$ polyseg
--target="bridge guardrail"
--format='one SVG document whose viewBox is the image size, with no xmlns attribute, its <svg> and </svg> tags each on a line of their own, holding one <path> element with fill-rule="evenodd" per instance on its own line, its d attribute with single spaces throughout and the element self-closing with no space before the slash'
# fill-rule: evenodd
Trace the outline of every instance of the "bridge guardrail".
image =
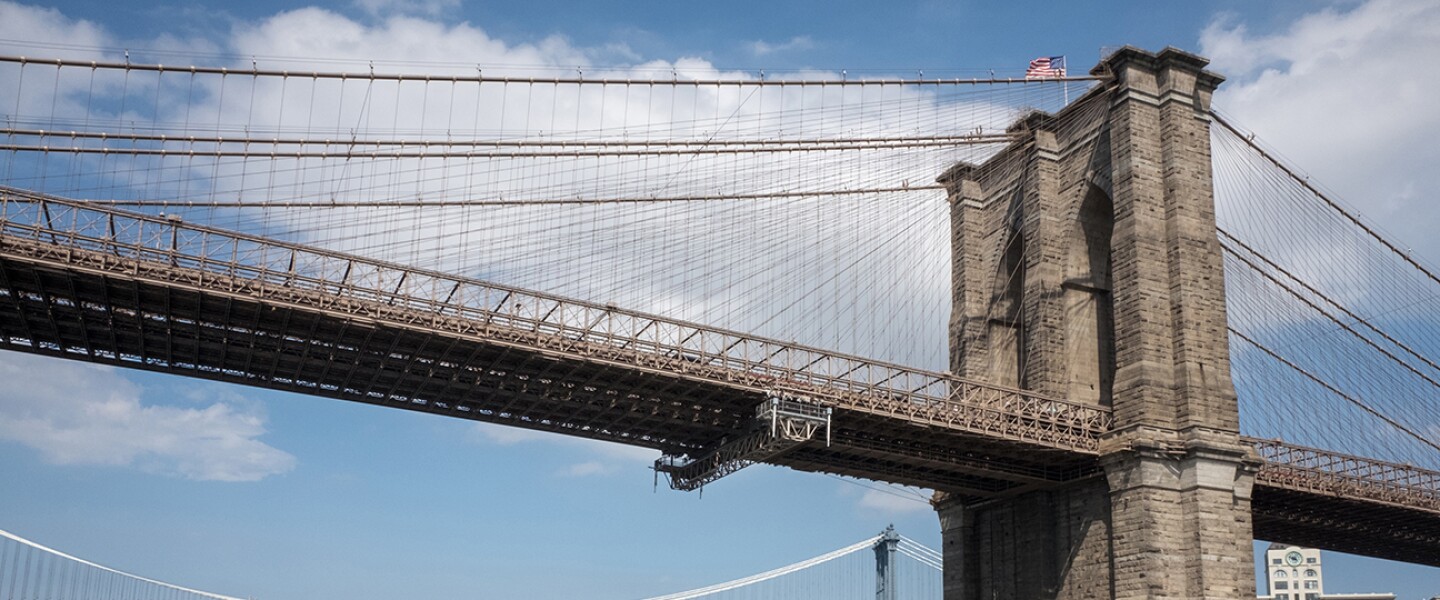
<svg viewBox="0 0 1440 600">
<path fill-rule="evenodd" d="M 0 186 L 0 226 L 11 247 L 21 240 L 32 242 L 32 251 L 54 253 L 53 260 L 76 260 L 76 250 L 133 262 L 127 269 L 147 269 L 153 276 L 166 276 L 157 266 L 204 275 L 202 284 L 228 291 L 284 298 L 343 313 L 383 311 L 384 317 L 653 369 L 701 377 L 759 391 L 791 391 L 806 394 L 836 408 L 985 433 L 1012 440 L 1092 453 L 1097 452 L 1098 436 L 1112 425 L 1110 410 L 922 370 L 593 303 L 224 230 Z"/>
<path fill-rule="evenodd" d="M 384 306 L 390 310 L 385 316 L 466 333 L 507 336 L 509 340 L 719 380 L 762 391 L 793 390 L 814 395 L 838 408 L 893 415 L 1091 452 L 1085 442 L 1111 427 L 1109 411 L 929 372 L 585 302 L 221 230 L 0 187 L 0 249 L 10 253 L 23 241 L 36 252 L 49 251 L 55 260 L 74 260 L 78 252 L 129 260 L 129 268 L 177 268 L 208 276 L 207 284 L 228 286 L 228 291 L 262 295 L 280 289 L 309 294 L 309 303 L 342 312 Z M 1321 493 L 1350 495 L 1407 506 L 1440 509 L 1440 472 L 1269 440 L 1246 438 L 1265 458 L 1259 481 L 1271 485 Z"/>
<path fill-rule="evenodd" d="M 1292 445 L 1276 440 L 1245 438 L 1259 452 L 1264 462 L 1257 476 L 1257 482 L 1284 488 L 1347 497 L 1360 498 L 1412 508 L 1426 508 L 1440 513 L 1440 473 L 1417 467 L 1302 446 Z"/>
</svg>

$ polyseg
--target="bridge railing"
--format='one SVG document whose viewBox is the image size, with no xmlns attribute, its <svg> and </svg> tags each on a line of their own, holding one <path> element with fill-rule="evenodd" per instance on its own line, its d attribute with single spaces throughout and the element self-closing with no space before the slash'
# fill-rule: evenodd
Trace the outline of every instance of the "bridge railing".
<svg viewBox="0 0 1440 600">
<path fill-rule="evenodd" d="M 1425 508 L 1440 512 L 1440 473 L 1416 467 L 1301 446 L 1290 445 L 1280 441 L 1247 438 L 1265 461 L 1257 477 L 1257 482 L 1288 489 L 1383 502 L 1411 508 Z"/>
<path fill-rule="evenodd" d="M 1043 397 L 1028 392 L 960 379 L 952 376 L 602 305 L 235 232 L 188 223 L 177 218 L 145 215 L 11 188 L 0 188 L 0 223 L 4 251 L 43 254 L 53 261 L 84 261 L 101 268 L 117 268 L 221 291 L 309 305 L 326 311 L 374 317 L 485 338 L 593 360 L 614 361 L 685 376 L 696 376 L 752 390 L 802 393 L 839 408 L 953 428 L 981 431 L 993 436 L 1089 452 L 1096 451 L 1096 437 L 1111 426 L 1110 412 L 1105 408 Z"/>
</svg>

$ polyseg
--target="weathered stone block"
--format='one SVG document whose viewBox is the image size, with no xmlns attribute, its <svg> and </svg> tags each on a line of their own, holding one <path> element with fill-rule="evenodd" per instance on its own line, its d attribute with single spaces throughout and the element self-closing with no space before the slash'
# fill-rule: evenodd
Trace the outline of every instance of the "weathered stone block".
<svg viewBox="0 0 1440 600">
<path fill-rule="evenodd" d="M 1101 442 L 1104 477 L 982 502 L 945 501 L 938 506 L 944 537 L 946 598 L 1252 598 L 1249 501 L 1255 461 L 1239 440 L 1236 400 L 1229 372 L 1222 265 L 1215 227 L 1208 127 L 1209 99 L 1222 78 L 1204 70 L 1207 60 L 1172 48 L 1155 54 L 1127 47 L 1107 58 L 1095 71 L 1114 77 L 1056 115 L 1031 114 L 1010 129 L 1030 135 L 982 165 L 958 165 L 939 179 L 951 188 L 955 286 L 951 361 L 954 372 L 1113 408 L 1116 426 Z"/>
</svg>

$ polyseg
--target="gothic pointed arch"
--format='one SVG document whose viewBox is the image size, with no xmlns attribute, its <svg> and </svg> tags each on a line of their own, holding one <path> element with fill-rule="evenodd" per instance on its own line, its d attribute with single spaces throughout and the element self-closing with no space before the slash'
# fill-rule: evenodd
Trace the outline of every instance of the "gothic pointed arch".
<svg viewBox="0 0 1440 600">
<path fill-rule="evenodd" d="M 1021 311 L 1026 280 L 1026 243 L 1017 217 L 1008 227 L 1007 234 L 1003 242 L 1003 252 L 994 276 L 988 324 L 988 333 L 990 342 L 989 363 L 989 382 L 1014 387 L 1023 387 L 1025 333 Z"/>
<path fill-rule="evenodd" d="M 1092 184 L 1081 201 L 1067 237 L 1066 261 L 1063 281 L 1064 313 L 1069 400 L 1110 406 L 1115 375 L 1115 333 L 1113 311 L 1111 265 L 1112 239 L 1115 219 L 1112 200 L 1104 190 Z"/>
</svg>

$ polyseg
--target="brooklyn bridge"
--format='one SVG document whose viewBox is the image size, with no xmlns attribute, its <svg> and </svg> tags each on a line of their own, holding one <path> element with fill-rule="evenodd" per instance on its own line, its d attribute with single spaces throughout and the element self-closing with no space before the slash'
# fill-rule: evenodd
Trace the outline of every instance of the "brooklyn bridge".
<svg viewBox="0 0 1440 600">
<path fill-rule="evenodd" d="M 938 552 L 883 535 L 846 551 L 887 547 L 937 571 L 946 598 L 1254 598 L 1253 538 L 1440 567 L 1439 342 L 1422 309 L 1440 290 L 1435 272 L 1282 160 L 1210 101 L 1223 79 L 1192 53 L 1125 48 L 1107 55 L 1088 75 L 1022 79 L 720 77 L 494 74 L 475 69 L 327 71 L 0 56 L 6 80 L 0 224 L 0 348 L 650 447 L 664 453 L 654 468 L 676 490 L 698 490 L 756 462 L 932 489 L 944 542 Z"/>
</svg>

